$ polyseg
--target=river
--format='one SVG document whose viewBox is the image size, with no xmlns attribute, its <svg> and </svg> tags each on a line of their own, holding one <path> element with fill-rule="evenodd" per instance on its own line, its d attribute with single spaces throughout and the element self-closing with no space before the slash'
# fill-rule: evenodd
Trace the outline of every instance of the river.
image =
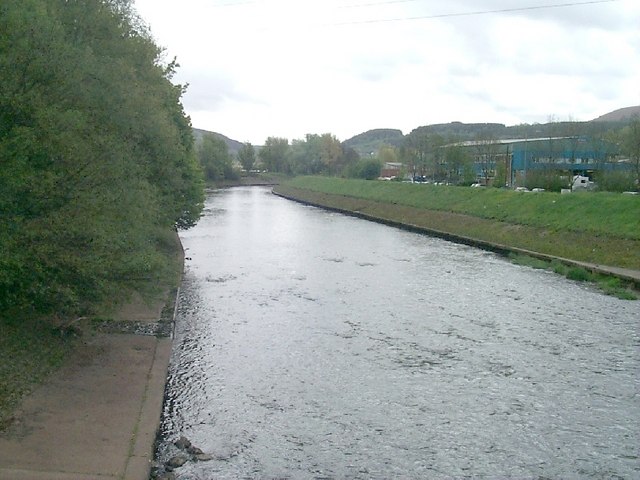
<svg viewBox="0 0 640 480">
<path fill-rule="evenodd" d="M 265 187 L 244 187 L 210 192 L 204 215 L 196 227 L 181 234 L 188 261 L 181 291 L 158 453 L 161 460 L 177 453 L 171 442 L 184 435 L 214 459 L 207 462 L 190 462 L 175 471 L 177 479 L 375 479 L 398 478 L 640 478 L 640 303 L 605 296 L 590 285 L 573 282 L 549 272 L 514 265 L 496 254 L 295 203 L 275 196 Z"/>
</svg>

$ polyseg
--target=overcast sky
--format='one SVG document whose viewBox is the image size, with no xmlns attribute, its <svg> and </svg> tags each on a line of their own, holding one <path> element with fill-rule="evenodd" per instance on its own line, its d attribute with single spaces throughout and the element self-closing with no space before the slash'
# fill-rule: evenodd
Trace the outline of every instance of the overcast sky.
<svg viewBox="0 0 640 480">
<path fill-rule="evenodd" d="M 373 128 L 400 128 L 406 134 L 418 126 L 451 121 L 517 123 L 547 122 L 550 118 L 588 120 L 615 109 L 640 104 L 640 0 L 617 0 L 584 2 L 563 0 L 135 0 L 137 11 L 148 24 L 157 43 L 165 48 L 168 61 L 176 56 L 181 67 L 174 81 L 189 84 L 183 103 L 194 127 L 215 131 L 239 141 L 262 145 L 267 137 L 303 138 L 306 133 L 331 133 L 343 140 Z"/>
</svg>

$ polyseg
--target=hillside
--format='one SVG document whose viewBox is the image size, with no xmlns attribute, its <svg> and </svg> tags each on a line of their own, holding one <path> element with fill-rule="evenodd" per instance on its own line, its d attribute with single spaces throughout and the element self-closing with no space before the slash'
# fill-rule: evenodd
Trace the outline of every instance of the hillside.
<svg viewBox="0 0 640 480">
<path fill-rule="evenodd" d="M 193 132 L 196 144 L 200 142 L 204 135 L 214 135 L 222 139 L 226 143 L 231 154 L 236 154 L 240 149 L 243 145 L 243 143 L 229 138 L 219 133 L 195 128 L 193 128 Z"/>
<path fill-rule="evenodd" d="M 368 156 L 373 152 L 377 152 L 381 145 L 401 146 L 408 136 L 436 135 L 440 136 L 446 141 L 457 141 L 472 140 L 481 134 L 498 139 L 519 138 L 530 138 L 554 136 L 565 136 L 600 133 L 615 128 L 623 127 L 636 115 L 640 115 L 640 106 L 623 108 L 610 112 L 590 121 L 560 121 L 544 123 L 524 124 L 509 126 L 498 123 L 473 123 L 453 122 L 418 126 L 407 135 L 403 135 L 401 131 L 396 129 L 374 129 L 357 135 L 343 142 L 344 146 L 353 148 L 362 156 Z"/>
<path fill-rule="evenodd" d="M 631 107 L 627 107 L 616 110 L 603 115 L 593 120 L 595 122 L 615 122 L 627 120 L 635 116 L 640 116 L 640 106 L 633 106 Z"/>
<path fill-rule="evenodd" d="M 401 130 L 395 129 L 373 129 L 357 135 L 343 142 L 343 146 L 354 149 L 362 157 L 377 153 L 380 147 L 385 145 L 398 147 L 403 143 L 404 136 Z"/>
</svg>

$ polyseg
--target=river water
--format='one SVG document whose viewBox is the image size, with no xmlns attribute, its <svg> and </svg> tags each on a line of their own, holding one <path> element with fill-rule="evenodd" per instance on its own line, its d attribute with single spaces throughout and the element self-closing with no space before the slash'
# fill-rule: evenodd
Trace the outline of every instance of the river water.
<svg viewBox="0 0 640 480">
<path fill-rule="evenodd" d="M 207 462 L 190 462 L 175 471 L 178 479 L 224 479 L 247 478 L 284 479 L 487 478 L 640 478 L 640 303 L 607 297 L 588 285 L 572 282 L 552 273 L 517 266 L 492 253 L 291 202 L 275 196 L 262 186 L 213 191 L 207 198 L 205 214 L 196 227 L 181 234 L 188 259 L 180 299 L 158 454 L 164 460 L 176 452 L 171 442 L 183 435 L 215 459 Z"/>
</svg>

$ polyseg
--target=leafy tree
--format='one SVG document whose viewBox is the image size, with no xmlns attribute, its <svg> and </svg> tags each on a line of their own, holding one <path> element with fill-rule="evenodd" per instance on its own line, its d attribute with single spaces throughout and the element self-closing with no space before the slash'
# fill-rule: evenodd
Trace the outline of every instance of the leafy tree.
<svg viewBox="0 0 640 480">
<path fill-rule="evenodd" d="M 396 151 L 396 149 L 388 145 L 384 145 L 379 148 L 378 153 L 378 159 L 383 163 L 393 163 L 398 162 L 398 157 Z"/>
<path fill-rule="evenodd" d="M 345 169 L 347 169 L 352 165 L 356 164 L 360 160 L 360 156 L 355 149 L 347 146 L 343 142 L 342 147 L 343 151 L 342 156 L 345 166 Z"/>
<path fill-rule="evenodd" d="M 228 150 L 228 147 L 224 140 L 214 135 L 205 135 L 201 143 L 198 148 L 197 154 L 206 179 L 210 181 L 215 181 L 234 178 L 233 162 Z"/>
<path fill-rule="evenodd" d="M 473 171 L 472 161 L 467 149 L 459 145 L 453 145 L 445 148 L 444 155 L 446 164 L 448 181 L 455 184 L 464 182 L 465 178 L 465 172 L 470 170 Z M 473 182 L 473 175 L 469 181 Z"/>
<path fill-rule="evenodd" d="M 264 146 L 260 150 L 258 155 L 265 169 L 266 169 L 272 172 L 287 173 L 291 173 L 291 166 L 289 161 L 290 147 L 288 139 L 275 137 L 268 137 Z"/>
<path fill-rule="evenodd" d="M 253 167 L 255 163 L 256 159 L 255 149 L 251 143 L 247 142 L 242 146 L 238 152 L 238 160 L 242 166 L 245 171 L 249 172 Z"/>
<path fill-rule="evenodd" d="M 166 264 L 161 243 L 166 232 L 175 227 L 187 227 L 196 222 L 203 205 L 202 178 L 195 157 L 191 127 L 180 102 L 183 87 L 171 83 L 171 76 L 177 65 L 161 66 L 161 50 L 155 45 L 127 1 L 3 0 L 0 5 L 0 213 L 0 315 L 8 316 L 16 310 L 27 309 L 39 313 L 66 316 L 86 311 L 96 302 L 121 289 L 158 276 Z"/>
</svg>

